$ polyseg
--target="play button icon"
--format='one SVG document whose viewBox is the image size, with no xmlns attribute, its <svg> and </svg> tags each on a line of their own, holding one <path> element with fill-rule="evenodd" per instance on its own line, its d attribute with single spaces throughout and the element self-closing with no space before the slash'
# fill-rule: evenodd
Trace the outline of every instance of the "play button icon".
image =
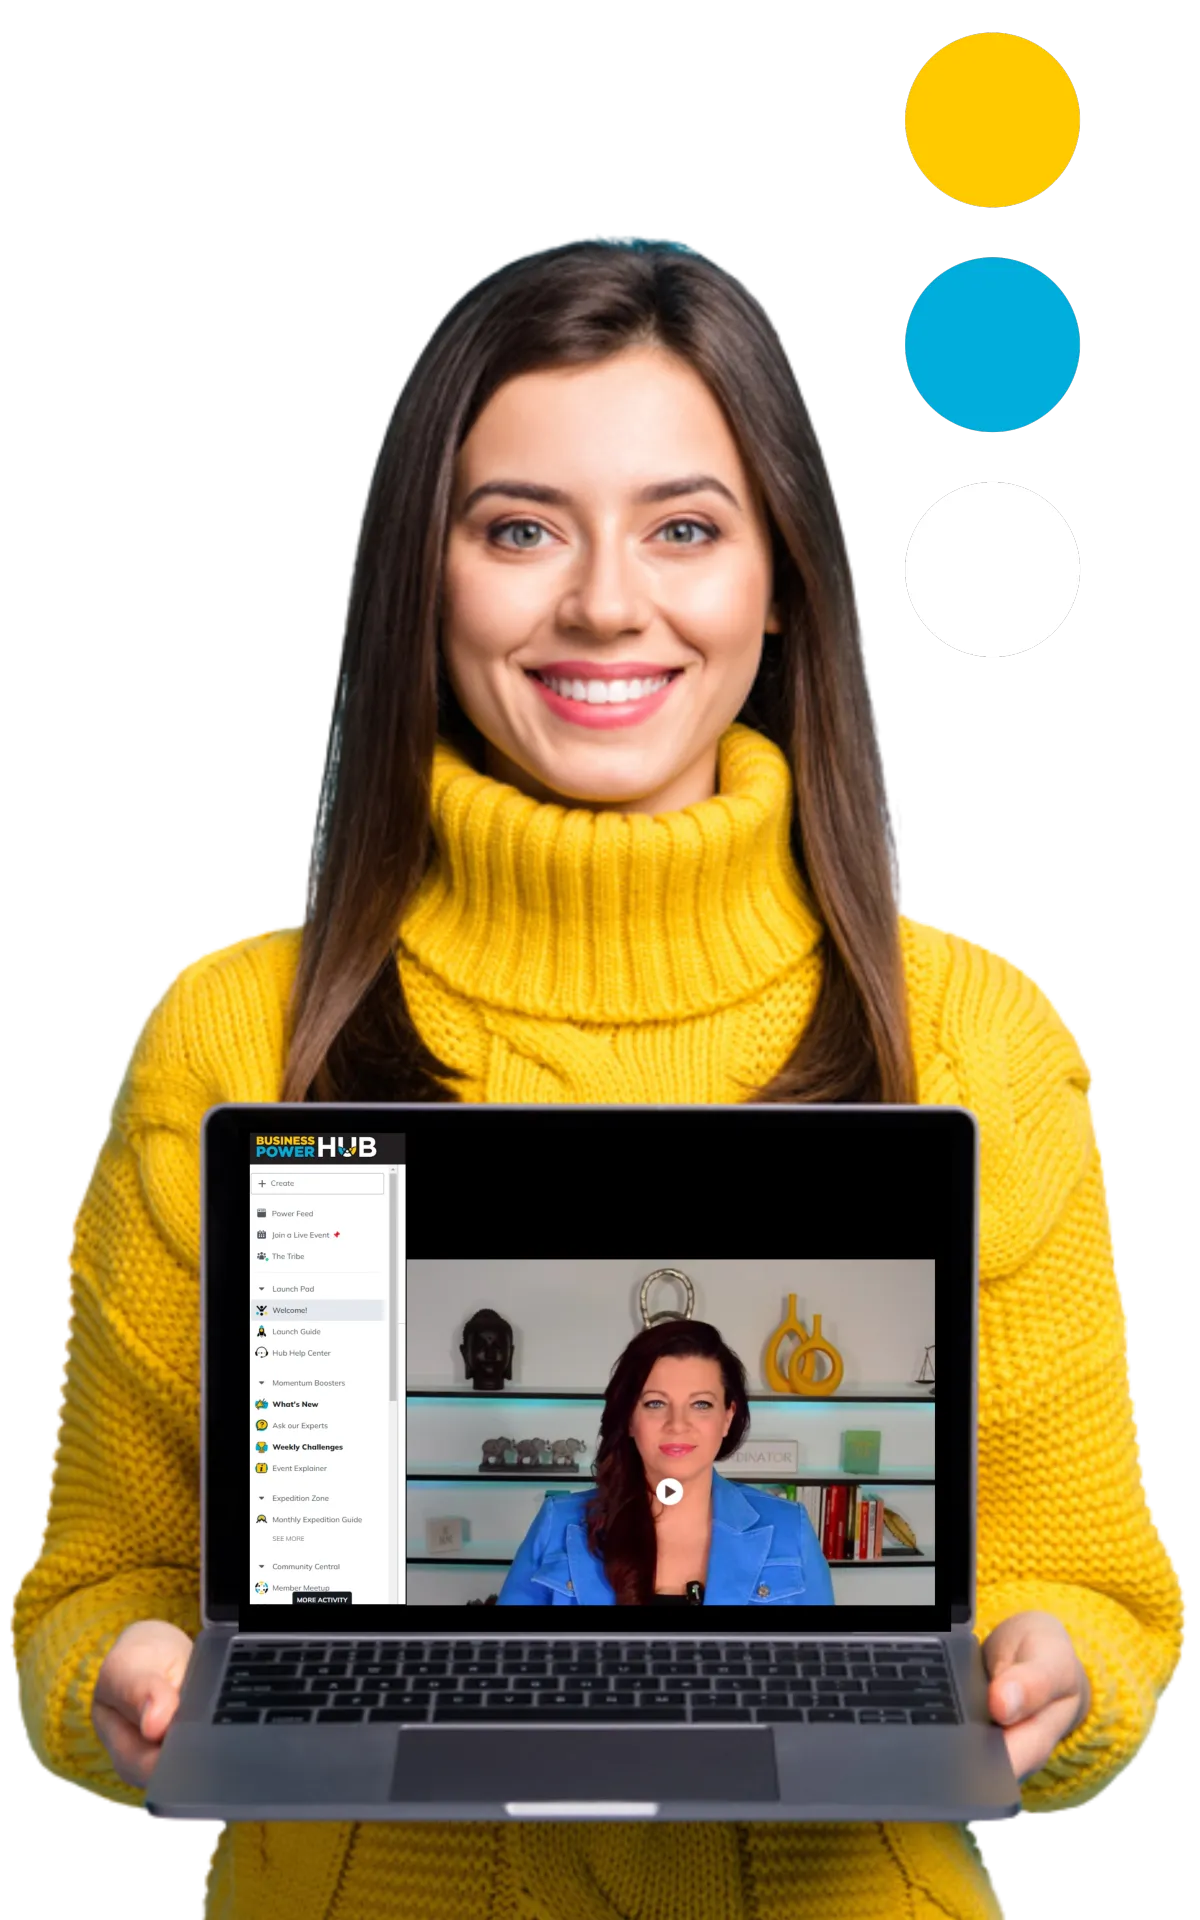
<svg viewBox="0 0 1200 1920">
<path fill-rule="evenodd" d="M 683 1495 L 683 1489 L 681 1484 L 677 1479 L 667 1477 L 661 1480 L 656 1487 L 656 1498 L 665 1506 L 672 1506 L 680 1501 Z"/>
</svg>

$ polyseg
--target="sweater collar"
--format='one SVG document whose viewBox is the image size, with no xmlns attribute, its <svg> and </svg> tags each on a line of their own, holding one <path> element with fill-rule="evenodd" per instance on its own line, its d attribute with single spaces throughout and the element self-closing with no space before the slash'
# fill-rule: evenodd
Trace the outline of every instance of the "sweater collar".
<svg viewBox="0 0 1200 1920">
<path fill-rule="evenodd" d="M 710 1012 L 751 996 L 814 949 L 822 932 L 791 854 L 792 779 L 785 755 L 762 734 L 736 722 L 719 738 L 717 795 L 677 811 L 653 816 L 600 811 L 539 801 L 475 769 L 456 746 L 437 741 L 430 788 L 434 857 L 403 920 L 401 938 L 410 955 L 453 990 L 486 1005 L 544 1018 L 603 1023 L 673 1019 Z"/>
</svg>

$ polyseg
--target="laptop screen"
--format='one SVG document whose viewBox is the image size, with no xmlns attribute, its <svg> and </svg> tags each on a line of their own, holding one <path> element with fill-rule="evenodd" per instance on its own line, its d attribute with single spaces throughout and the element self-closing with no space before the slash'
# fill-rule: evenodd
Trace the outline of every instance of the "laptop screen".
<svg viewBox="0 0 1200 1920">
<path fill-rule="evenodd" d="M 943 1629 L 970 1608 L 976 1129 L 958 1108 L 320 1107 L 213 1108 L 204 1127 L 205 1539 L 209 1616 L 258 1630 L 561 1633 L 620 1630 L 778 1632 Z"/>
</svg>

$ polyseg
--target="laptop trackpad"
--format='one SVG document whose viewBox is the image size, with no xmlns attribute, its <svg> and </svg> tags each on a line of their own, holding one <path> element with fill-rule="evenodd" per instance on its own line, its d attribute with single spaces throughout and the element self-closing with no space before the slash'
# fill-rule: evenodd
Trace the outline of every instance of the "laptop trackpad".
<svg viewBox="0 0 1200 1920">
<path fill-rule="evenodd" d="M 405 1802 L 504 1802 L 729 1800 L 731 1781 L 735 1781 L 738 1801 L 779 1799 L 773 1734 L 769 1728 L 707 1728 L 585 1729 L 472 1726 L 468 1729 L 432 1729 L 400 1733 L 390 1799 Z"/>
</svg>

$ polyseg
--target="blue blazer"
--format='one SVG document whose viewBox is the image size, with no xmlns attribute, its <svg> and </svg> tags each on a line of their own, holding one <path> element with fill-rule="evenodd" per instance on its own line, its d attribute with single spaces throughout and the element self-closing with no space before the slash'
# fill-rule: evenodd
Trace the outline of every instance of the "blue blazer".
<svg viewBox="0 0 1200 1920">
<path fill-rule="evenodd" d="M 712 1471 L 712 1526 L 704 1605 L 832 1605 L 834 1601 L 831 1574 L 805 1507 L 727 1480 Z M 548 1495 L 523 1540 L 497 1597 L 499 1605 L 615 1605 L 615 1598 L 600 1558 L 588 1550 L 585 1512 L 594 1490 L 586 1489 L 570 1495 Z"/>
</svg>

